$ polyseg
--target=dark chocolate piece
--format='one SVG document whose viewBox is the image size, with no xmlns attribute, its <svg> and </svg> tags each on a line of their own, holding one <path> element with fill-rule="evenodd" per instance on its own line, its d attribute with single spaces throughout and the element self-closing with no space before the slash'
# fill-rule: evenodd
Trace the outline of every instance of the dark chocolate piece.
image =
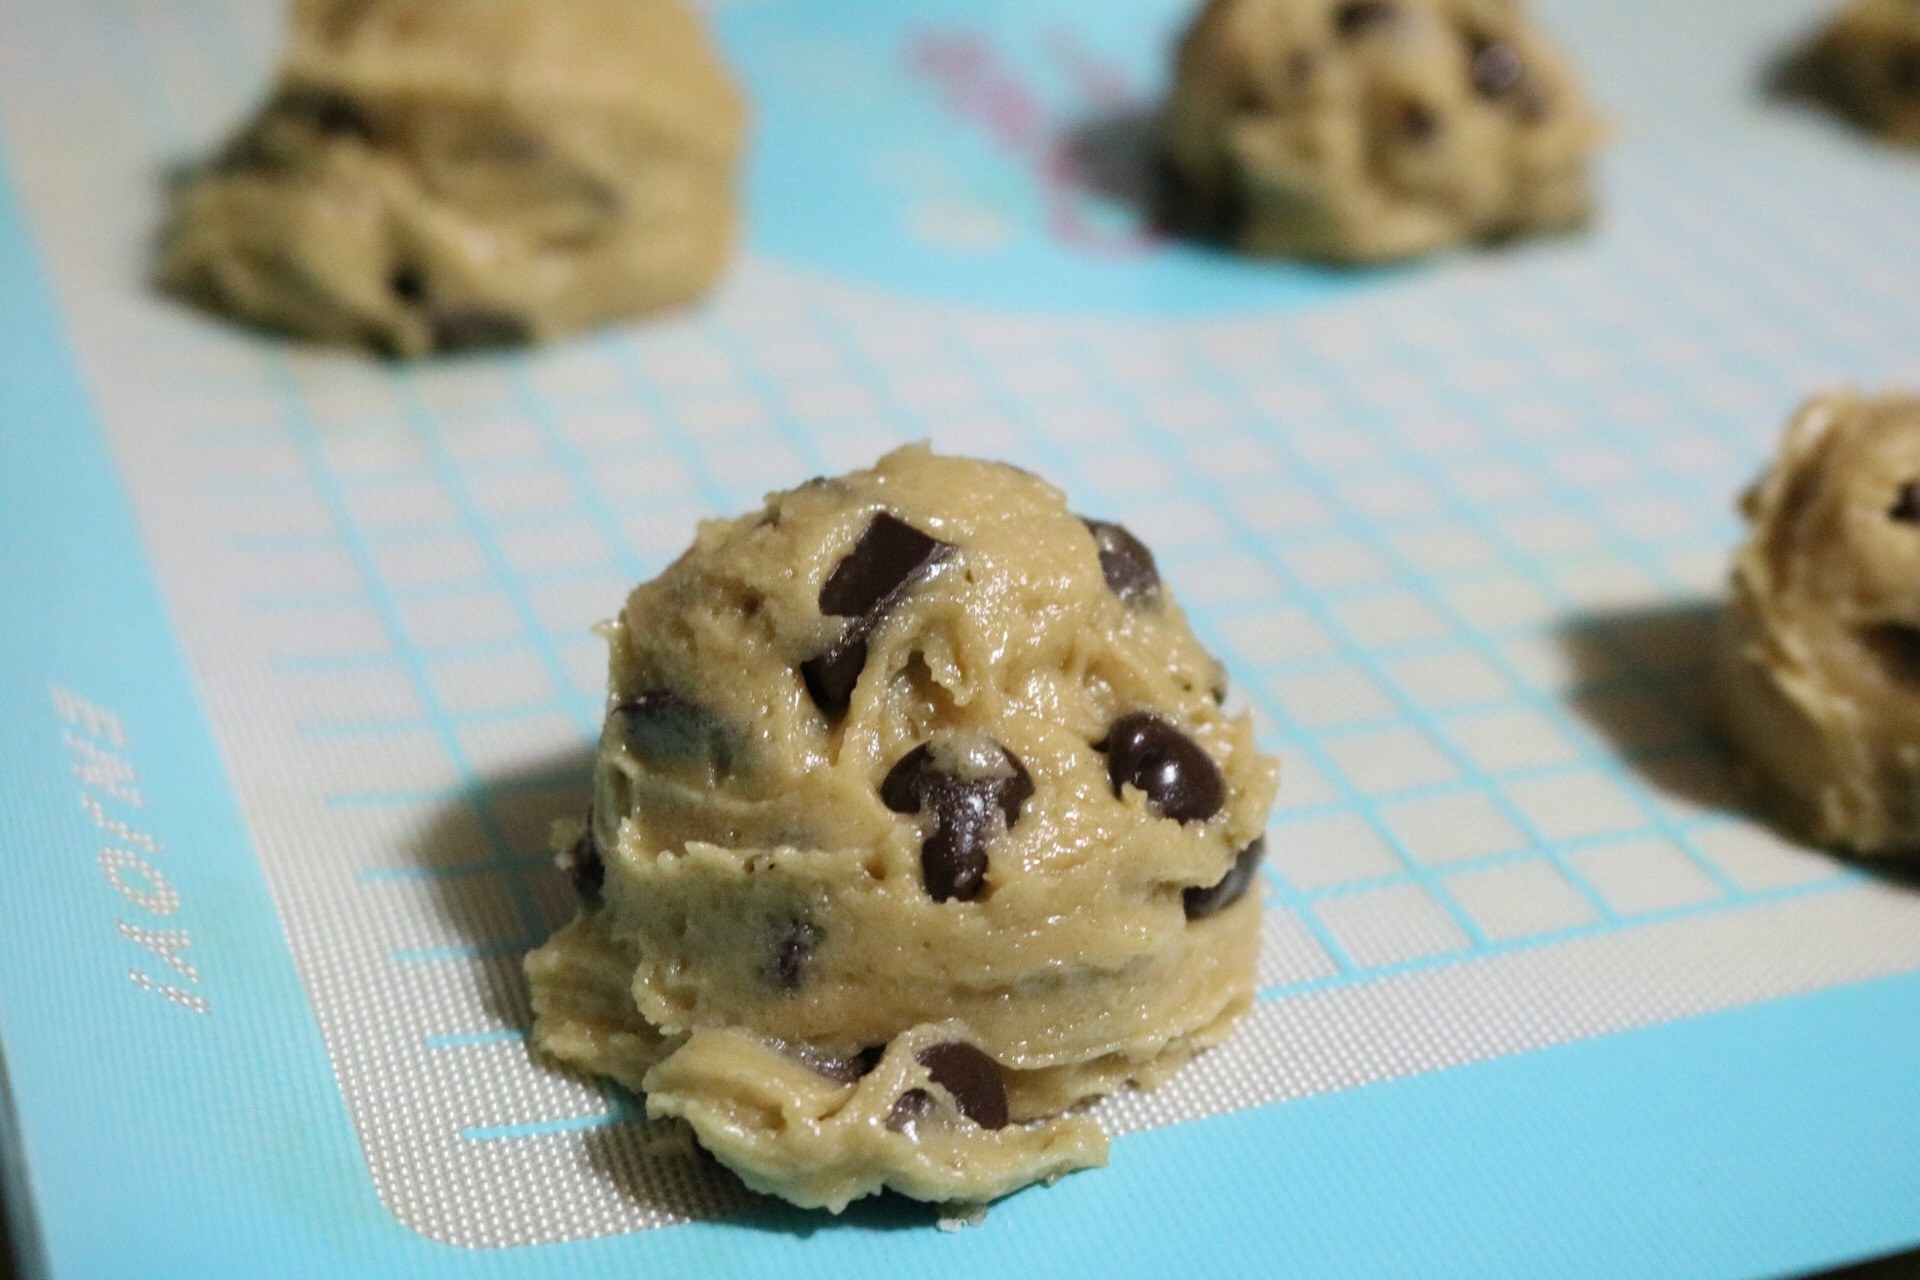
<svg viewBox="0 0 1920 1280">
<path fill-rule="evenodd" d="M 605 872 L 604 862 L 592 835 L 592 818 L 590 813 L 586 827 L 570 848 L 560 858 L 560 865 L 582 902 L 598 904 L 604 886 Z"/>
<path fill-rule="evenodd" d="M 1335 11 L 1334 20 L 1335 31 L 1343 37 L 1352 38 L 1397 21 L 1400 15 L 1397 6 L 1386 0 L 1350 0 Z"/>
<path fill-rule="evenodd" d="M 418 304 L 426 300 L 428 290 L 424 274 L 412 265 L 402 265 L 395 268 L 389 276 L 388 287 L 394 297 L 407 304 Z"/>
<path fill-rule="evenodd" d="M 436 312 L 431 318 L 435 350 L 447 353 L 477 351 L 524 344 L 531 339 L 531 329 L 525 319 L 513 313 L 487 307 L 472 306 L 452 308 Z"/>
<path fill-rule="evenodd" d="M 1500 41 L 1475 41 L 1471 47 L 1471 76 L 1474 87 L 1482 96 L 1492 99 L 1504 97 L 1519 87 L 1526 76 L 1525 64 L 1512 46 Z"/>
<path fill-rule="evenodd" d="M 1186 918 L 1191 921 L 1209 917 L 1238 901 L 1251 887 L 1265 853 L 1263 836 L 1254 841 L 1237 855 L 1234 865 L 1217 884 L 1207 887 L 1190 887 L 1183 890 L 1183 902 Z"/>
<path fill-rule="evenodd" d="M 1153 604 L 1160 597 L 1161 581 L 1153 555 L 1148 548 L 1120 524 L 1082 518 L 1095 540 L 1104 578 L 1110 589 L 1124 602 L 1137 605 Z"/>
<path fill-rule="evenodd" d="M 1202 748 L 1167 721 L 1150 713 L 1135 712 L 1115 720 L 1106 739 L 1094 747 L 1108 755 L 1108 771 L 1115 796 L 1121 795 L 1123 785 L 1132 785 L 1145 792 L 1149 808 L 1159 815 L 1182 822 L 1203 821 L 1219 811 L 1225 799 L 1225 782 L 1217 766 Z"/>
<path fill-rule="evenodd" d="M 810 695 L 821 710 L 836 718 L 845 713 L 866 661 L 868 637 L 900 594 L 953 551 L 953 546 L 921 532 L 885 511 L 875 515 L 858 541 L 827 578 L 818 597 L 822 614 L 852 618 L 847 628 L 822 653 L 801 663 L 800 671 Z"/>
<path fill-rule="evenodd" d="M 1014 772 L 997 778 L 962 779 L 937 769 L 928 746 L 923 744 L 901 758 L 883 781 L 879 792 L 884 803 L 894 812 L 911 814 L 926 810 L 932 812 L 932 830 L 922 845 L 922 882 L 935 902 L 975 900 L 984 889 L 989 862 L 988 846 L 1003 824 L 1009 828 L 1017 822 L 1023 805 L 1035 792 L 1027 767 L 1011 752 L 1001 749 Z"/>
<path fill-rule="evenodd" d="M 998 1064 L 981 1050 L 961 1041 L 928 1046 L 915 1056 L 928 1071 L 933 1081 L 952 1095 L 959 1110 L 965 1117 L 984 1128 L 994 1130 L 1005 1127 L 1010 1118 L 1007 1094 Z"/>
<path fill-rule="evenodd" d="M 1911 480 L 1899 487 L 1895 501 L 1887 512 L 1888 518 L 1907 523 L 1920 524 L 1920 480 Z"/>
</svg>

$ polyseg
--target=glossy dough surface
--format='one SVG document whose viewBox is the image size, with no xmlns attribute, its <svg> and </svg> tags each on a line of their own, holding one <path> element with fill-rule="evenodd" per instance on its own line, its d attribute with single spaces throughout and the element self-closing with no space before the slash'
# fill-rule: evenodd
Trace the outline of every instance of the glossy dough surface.
<svg viewBox="0 0 1920 1280">
<path fill-rule="evenodd" d="M 410 355 L 532 341 L 689 302 L 706 291 L 728 260 L 735 229 L 734 175 L 746 126 L 744 104 L 695 15 L 671 0 L 297 0 L 290 44 L 269 102 L 217 156 L 179 180 L 161 250 L 161 282 L 179 294 L 257 325 L 317 340 Z"/>
<path fill-rule="evenodd" d="M 1252 253 L 1358 265 L 1404 259 L 1451 246 L 1575 228 L 1586 222 L 1592 205 L 1586 163 L 1603 134 L 1568 63 L 1515 0 L 1210 0 L 1179 46 L 1174 89 L 1164 112 L 1165 216 L 1174 227 Z"/>
<path fill-rule="evenodd" d="M 1076 1106 L 1130 1081 L 1150 1088 L 1227 1033 L 1251 1003 L 1261 907 L 1253 873 L 1277 775 L 1244 719 L 1221 711 L 1222 671 L 1196 640 L 1144 548 L 1117 526 L 1083 522 L 1048 483 L 1005 465 L 937 456 L 916 445 L 887 455 L 872 470 L 805 484 L 740 520 L 703 523 L 691 550 L 632 595 L 612 630 L 611 699 L 587 830 L 563 832 L 567 864 L 588 902 L 579 919 L 529 958 L 538 1045 L 548 1056 L 644 1091 L 650 1114 L 684 1117 L 704 1145 L 757 1189 L 832 1210 L 886 1186 L 926 1200 L 979 1202 L 1105 1158 L 1106 1138 Z"/>
<path fill-rule="evenodd" d="M 1721 710 L 1728 730 L 1756 771 L 1780 817 L 1804 838 L 1870 855 L 1911 854 L 1920 848 L 1920 399 L 1832 394 L 1809 402 L 1787 428 L 1778 459 L 1742 501 L 1750 533 L 1735 557 L 1731 599 L 1723 619 L 1718 660 Z"/>
</svg>

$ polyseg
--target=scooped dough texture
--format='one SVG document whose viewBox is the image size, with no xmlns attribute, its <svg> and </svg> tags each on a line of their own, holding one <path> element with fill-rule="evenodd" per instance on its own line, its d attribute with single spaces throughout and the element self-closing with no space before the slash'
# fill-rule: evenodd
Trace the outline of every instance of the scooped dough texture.
<svg viewBox="0 0 1920 1280">
<path fill-rule="evenodd" d="M 1788 64 L 1783 88 L 1823 102 L 1863 128 L 1902 144 L 1920 146 L 1920 5 L 1911 0 L 1855 0 L 1838 13 L 1831 24 Z"/>
<path fill-rule="evenodd" d="M 1167 218 L 1175 227 L 1254 253 L 1358 265 L 1404 259 L 1452 245 L 1573 229 L 1588 220 L 1591 201 L 1585 165 L 1602 132 L 1569 66 L 1515 0 L 1211 0 L 1180 44 L 1173 94 L 1163 117 Z"/>
<path fill-rule="evenodd" d="M 1832 394 L 1809 402 L 1788 426 L 1779 457 L 1742 502 L 1751 530 L 1734 563 L 1732 598 L 1724 616 L 1717 660 L 1725 725 L 1763 780 L 1782 819 L 1807 839 L 1874 856 L 1920 850 L 1920 399 Z"/>
<path fill-rule="evenodd" d="M 733 181 L 744 129 L 745 107 L 695 16 L 669 0 L 297 0 L 291 42 L 270 101 L 213 160 L 180 180 L 161 250 L 161 281 L 178 293 L 267 328 L 404 355 L 531 341 L 692 301 L 709 288 L 730 255 L 736 219 Z"/>
<path fill-rule="evenodd" d="M 539 1048 L 552 1057 L 645 1091 L 650 1115 L 684 1117 L 707 1147 L 754 1188 L 834 1210 L 885 1185 L 925 1200 L 978 1202 L 1104 1159 L 1106 1138 L 1077 1105 L 1129 1081 L 1151 1088 L 1228 1031 L 1250 1004 L 1261 907 L 1252 876 L 1277 775 L 1244 719 L 1221 712 L 1222 672 L 1194 637 L 1142 546 L 1116 526 L 1084 523 L 1049 485 L 1010 466 L 937 456 L 911 446 L 866 471 L 772 496 L 759 514 L 702 525 L 692 548 L 659 577 L 638 587 L 611 631 L 611 700 L 587 831 L 564 831 L 565 861 L 588 902 L 580 918 L 529 958 Z"/>
</svg>

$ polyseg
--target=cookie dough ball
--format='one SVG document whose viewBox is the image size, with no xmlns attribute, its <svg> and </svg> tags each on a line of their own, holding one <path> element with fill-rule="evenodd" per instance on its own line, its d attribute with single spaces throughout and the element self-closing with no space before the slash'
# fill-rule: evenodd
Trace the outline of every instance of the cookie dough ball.
<svg viewBox="0 0 1920 1280">
<path fill-rule="evenodd" d="M 1906 145 L 1920 146 L 1920 4 L 1912 0 L 1855 0 L 1837 14 L 1831 25 L 1783 68 L 1779 86 L 1790 94 L 1819 101 L 1867 130 Z"/>
<path fill-rule="evenodd" d="M 1570 67 L 1514 0 L 1211 0 L 1179 45 L 1175 86 L 1163 117 L 1166 219 L 1172 227 L 1252 253 L 1348 264 L 1378 263 L 1418 256 L 1452 245 L 1574 229 L 1588 220 L 1591 202 L 1586 163 L 1602 134 Z"/>
<path fill-rule="evenodd" d="M 1191 632 L 1147 549 L 1119 526 L 1076 517 L 1053 487 L 1018 469 L 908 447 L 842 479 L 810 481 L 738 521 L 703 523 L 689 552 L 633 594 L 611 629 L 611 696 L 587 824 L 563 835 L 583 914 L 529 959 L 538 1047 L 553 1058 L 644 1091 L 649 1115 L 683 1117 L 703 1144 L 754 1188 L 834 1211 L 885 1186 L 928 1201 L 979 1202 L 1105 1159 L 1106 1137 L 1078 1105 L 1128 1082 L 1150 1088 L 1227 1033 L 1251 1002 L 1261 906 L 1254 884 L 1277 767 L 1257 749 L 1247 719 L 1222 712 L 1223 674 Z"/>
<path fill-rule="evenodd" d="M 1833 394 L 1813 400 L 1788 427 L 1778 460 L 1742 501 L 1750 533 L 1735 558 L 1731 601 L 1725 613 L 1718 654 L 1721 705 L 1727 729 L 1756 770 L 1783 821 L 1808 840 L 1874 856 L 1920 851 L 1920 398 Z"/>
<path fill-rule="evenodd" d="M 273 330 L 406 356 L 531 341 L 687 303 L 705 293 L 725 265 L 735 234 L 734 178 L 746 118 L 743 103 L 695 15 L 672 0 L 298 0 L 291 46 L 266 107 L 214 159 L 179 182 L 161 253 L 161 283 L 199 303 Z"/>
</svg>

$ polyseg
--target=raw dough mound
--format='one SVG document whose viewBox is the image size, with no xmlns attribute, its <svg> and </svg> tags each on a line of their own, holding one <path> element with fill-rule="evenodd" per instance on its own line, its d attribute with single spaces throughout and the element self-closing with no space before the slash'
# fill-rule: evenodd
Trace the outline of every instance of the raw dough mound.
<svg viewBox="0 0 1920 1280">
<path fill-rule="evenodd" d="M 632 595 L 611 631 L 611 695 L 588 824 L 561 836 L 584 914 L 529 958 L 539 1048 L 552 1057 L 645 1091 L 650 1115 L 684 1117 L 704 1144 L 754 1188 L 834 1211 L 884 1185 L 926 1200 L 978 1202 L 1104 1159 L 1106 1138 L 1077 1105 L 1128 1082 L 1150 1087 L 1227 1033 L 1251 1002 L 1261 906 L 1253 885 L 1277 769 L 1256 747 L 1248 720 L 1222 713 L 1223 673 L 1194 637 L 1145 548 L 1121 527 L 1071 515 L 1058 491 L 1025 471 L 908 448 L 846 478 L 810 481 L 739 521 L 703 523 L 691 550 Z"/>
<path fill-rule="evenodd" d="M 1832 394 L 1812 400 L 1788 426 L 1779 458 L 1742 501 L 1751 531 L 1734 561 L 1732 598 L 1724 616 L 1718 656 L 1721 705 L 1728 730 L 1760 775 L 1782 819 L 1807 839 L 1874 856 L 1920 850 L 1920 399 Z"/>
<path fill-rule="evenodd" d="M 1906 145 L 1920 146 L 1920 4 L 1912 0 L 1854 0 L 1838 13 L 1830 25 L 1782 68 L 1779 87 L 1791 94 L 1821 102 L 1867 130 Z"/>
<path fill-rule="evenodd" d="M 745 107 L 695 16 L 671 0 L 298 0 L 291 43 L 270 101 L 218 156 L 180 181 L 162 247 L 162 284 L 201 303 L 277 331 L 405 355 L 532 341 L 689 302 L 703 294 L 726 264 L 735 229 L 734 173 L 742 144 Z"/>
<path fill-rule="evenodd" d="M 1163 125 L 1166 219 L 1173 227 L 1253 253 L 1352 264 L 1377 263 L 1423 255 L 1446 246 L 1577 228 L 1590 216 L 1586 161 L 1602 134 L 1570 67 L 1514 0 L 1211 0 L 1184 38 Z"/>
</svg>

